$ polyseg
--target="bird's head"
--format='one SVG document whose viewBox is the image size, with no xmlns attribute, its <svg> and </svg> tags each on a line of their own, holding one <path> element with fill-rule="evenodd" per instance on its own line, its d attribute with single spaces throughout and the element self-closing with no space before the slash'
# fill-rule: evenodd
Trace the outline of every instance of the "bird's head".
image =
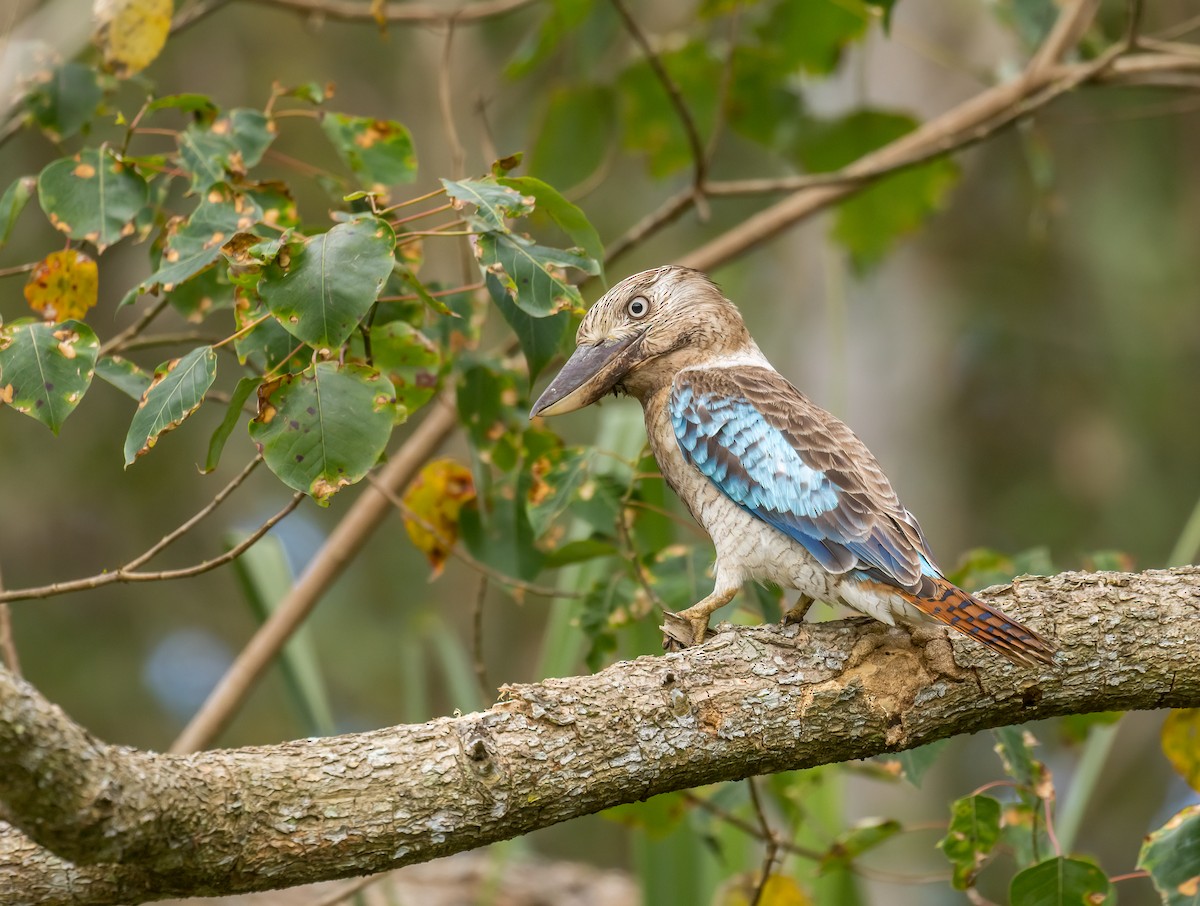
<svg viewBox="0 0 1200 906">
<path fill-rule="evenodd" d="M 632 275 L 611 288 L 586 314 L 576 336 L 576 350 L 534 405 L 530 417 L 563 414 L 590 405 L 610 392 L 628 392 L 641 398 L 671 379 L 681 367 L 716 356 L 754 347 L 737 309 L 702 272 L 679 266 L 666 266 Z"/>
</svg>

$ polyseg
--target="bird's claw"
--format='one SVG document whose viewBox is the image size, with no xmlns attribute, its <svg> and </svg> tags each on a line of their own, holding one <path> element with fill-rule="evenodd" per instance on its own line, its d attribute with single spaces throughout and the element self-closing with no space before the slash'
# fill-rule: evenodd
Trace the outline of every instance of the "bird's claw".
<svg viewBox="0 0 1200 906">
<path fill-rule="evenodd" d="M 807 595 L 801 594 L 793 606 L 787 611 L 784 614 L 781 621 L 783 625 L 798 624 L 803 622 L 808 611 L 815 602 L 814 598 Z"/>
<path fill-rule="evenodd" d="M 708 638 L 715 635 L 708 625 L 708 612 L 695 616 L 687 610 L 680 612 L 664 611 L 664 622 L 660 627 L 664 633 L 663 648 L 667 651 L 677 651 L 700 644 Z"/>
</svg>

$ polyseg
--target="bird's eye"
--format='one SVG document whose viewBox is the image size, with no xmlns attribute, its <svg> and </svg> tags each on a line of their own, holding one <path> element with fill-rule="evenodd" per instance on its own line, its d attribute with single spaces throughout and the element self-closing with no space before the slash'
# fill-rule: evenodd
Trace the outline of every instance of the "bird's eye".
<svg viewBox="0 0 1200 906">
<path fill-rule="evenodd" d="M 639 319 L 645 316 L 649 310 L 649 301 L 644 297 L 640 296 L 636 296 L 627 303 L 627 310 L 629 315 L 635 319 Z"/>
</svg>

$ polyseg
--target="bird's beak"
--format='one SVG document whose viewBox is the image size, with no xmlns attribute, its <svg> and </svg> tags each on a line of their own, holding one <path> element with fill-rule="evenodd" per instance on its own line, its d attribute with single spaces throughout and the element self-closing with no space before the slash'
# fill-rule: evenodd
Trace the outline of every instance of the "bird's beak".
<svg viewBox="0 0 1200 906">
<path fill-rule="evenodd" d="M 637 360 L 637 352 L 642 334 L 636 334 L 627 338 L 606 340 L 596 345 L 578 347 L 533 406 L 529 417 L 561 415 L 584 407 L 602 398 L 621 380 Z"/>
</svg>

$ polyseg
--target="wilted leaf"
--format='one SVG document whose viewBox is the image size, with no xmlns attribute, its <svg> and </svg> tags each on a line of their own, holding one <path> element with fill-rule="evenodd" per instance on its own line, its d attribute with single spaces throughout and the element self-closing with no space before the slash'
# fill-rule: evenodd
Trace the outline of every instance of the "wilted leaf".
<svg viewBox="0 0 1200 906">
<path fill-rule="evenodd" d="M 327 232 L 311 237 L 293 247 L 286 268 L 279 260 L 267 269 L 259 286 L 259 294 L 284 327 L 296 337 L 316 347 L 335 348 L 345 341 L 374 303 L 394 265 L 395 234 L 387 223 L 373 216 L 363 216 L 336 225 Z"/>
<path fill-rule="evenodd" d="M 1200 805 L 1192 805 L 1177 813 L 1161 828 L 1148 835 L 1143 843 L 1137 864 L 1139 868 L 1148 871 L 1155 886 L 1167 906 L 1197 906 L 1200 902 Z"/>
<path fill-rule="evenodd" d="M 340 157 L 367 188 L 376 189 L 412 182 L 416 178 L 417 162 L 414 147 L 408 130 L 399 122 L 327 112 L 322 118 L 321 125 Z"/>
<path fill-rule="evenodd" d="M 81 321 L 68 321 L 58 324 L 39 323 L 29 319 L 21 319 L 0 326 L 0 407 L 7 405 L 40 421 L 57 434 L 62 424 L 82 399 L 91 382 L 99 350 L 99 341 L 91 328 Z"/>
<path fill-rule="evenodd" d="M 131 423 L 124 445 L 125 466 L 127 467 L 156 444 L 161 435 L 174 429 L 199 408 L 216 375 L 216 353 L 212 347 L 204 346 L 193 350 L 182 358 L 168 361 L 157 368 Z"/>
<path fill-rule="evenodd" d="M 48 321 L 54 321 L 81 318 L 96 304 L 98 296 L 98 272 L 95 260 L 80 251 L 69 248 L 48 254 L 31 273 L 24 289 L 25 298 L 32 309 Z"/>
<path fill-rule="evenodd" d="M 459 535 L 459 519 L 462 507 L 477 497 L 471 470 L 452 459 L 436 459 L 425 465 L 404 492 L 403 501 L 408 509 L 403 515 L 405 528 L 414 545 L 428 558 L 432 569 L 431 580 L 441 575 L 445 563 Z"/>
<path fill-rule="evenodd" d="M 900 171 L 865 188 L 840 204 L 832 235 L 848 250 L 856 266 L 865 267 L 878 262 L 899 237 L 914 231 L 931 214 L 941 207 L 950 188 L 958 178 L 957 166 L 947 158 Z M 796 156 L 809 171 L 835 170 L 911 131 L 918 125 L 911 117 L 882 111 L 863 109 L 836 120 L 817 124 L 797 143 Z"/>
<path fill-rule="evenodd" d="M 551 218 L 569 238 L 599 265 L 603 260 L 604 254 L 603 246 L 598 233 L 580 208 L 567 200 L 559 191 L 540 179 L 527 177 L 499 177 L 497 182 L 535 200 L 535 209 Z"/>
<path fill-rule="evenodd" d="M 514 234 L 489 232 L 479 236 L 476 245 L 476 254 L 485 273 L 496 277 L 503 291 L 516 306 L 535 317 L 545 317 L 563 311 L 583 309 L 582 297 L 576 287 L 567 280 L 566 271 L 573 268 L 588 274 L 598 274 L 599 265 L 590 258 L 575 252 L 546 247 Z"/>
<path fill-rule="evenodd" d="M 205 190 L 216 183 L 225 182 L 229 173 L 243 177 L 248 169 L 259 163 L 276 134 L 275 124 L 261 111 L 243 108 L 230 110 L 228 114 L 193 123 L 179 135 L 178 141 L 181 165 L 192 177 L 191 189 L 193 193 Z"/>
<path fill-rule="evenodd" d="M 72 238 L 90 241 L 101 251 L 121 238 L 134 232 L 133 220 L 145 205 L 148 197 L 148 186 L 141 176 L 120 161 L 107 149 L 88 148 L 73 157 L 60 159 L 48 165 L 38 177 L 39 202 L 54 226 Z"/>
<path fill-rule="evenodd" d="M 1200 709 L 1175 709 L 1171 711 L 1162 725 L 1161 736 L 1162 750 L 1173 767 L 1187 782 L 1193 789 L 1200 790 Z"/>
<path fill-rule="evenodd" d="M 209 267 L 221 254 L 223 245 L 236 233 L 248 230 L 260 221 L 261 211 L 252 200 L 223 186 L 213 186 L 187 220 L 176 218 L 166 228 L 166 239 L 157 270 L 130 291 L 122 301 L 124 305 L 136 300 L 137 296 L 161 287 L 164 292 L 171 292 L 175 287 Z"/>
<path fill-rule="evenodd" d="M 35 177 L 25 176 L 14 180 L 0 197 L 0 249 L 8 242 L 18 217 L 33 194 L 37 181 Z"/>
<path fill-rule="evenodd" d="M 103 51 L 106 67 L 123 79 L 144 70 L 159 55 L 169 34 L 174 7 L 173 0 L 96 0 L 96 43 Z"/>
<path fill-rule="evenodd" d="M 1054 857 L 1020 872 L 1013 878 L 1010 888 L 1010 906 L 1100 906 L 1114 898 L 1114 891 L 1104 872 L 1094 864 L 1076 859 Z"/>
<path fill-rule="evenodd" d="M 493 176 L 480 179 L 467 179 L 456 181 L 442 178 L 441 182 L 450 198 L 474 206 L 475 211 L 466 215 L 473 228 L 480 231 L 507 232 L 506 219 L 524 216 L 533 210 L 533 198 L 527 198 L 512 188 L 499 184 Z"/>
<path fill-rule="evenodd" d="M 262 379 L 256 376 L 248 376 L 240 378 L 231 396 L 225 416 L 211 437 L 204 467 L 201 471 L 205 474 L 216 469 L 225 444 L 242 415 L 243 409 L 252 392 L 262 383 Z"/>
<path fill-rule="evenodd" d="M 106 355 L 97 361 L 95 367 L 95 375 L 99 377 L 134 400 L 140 402 L 152 379 L 146 372 L 135 363 L 116 355 Z"/>
<path fill-rule="evenodd" d="M 398 405 L 403 408 L 405 415 L 411 414 L 430 400 L 438 387 L 441 358 L 439 350 L 426 336 L 414 327 L 402 321 L 394 321 L 373 326 L 370 331 L 371 350 L 373 363 L 393 384 Z"/>
<path fill-rule="evenodd" d="M 999 838 L 1001 809 L 998 800 L 981 794 L 961 798 L 952 804 L 951 819 L 947 834 L 938 844 L 953 866 L 953 886 L 960 891 L 973 886 L 976 875 L 985 862 Z"/>
<path fill-rule="evenodd" d="M 364 366 L 324 361 L 301 373 L 287 375 L 262 385 L 258 394 L 258 414 L 249 424 L 250 435 L 262 453 L 269 468 L 288 486 L 311 495 L 320 505 L 326 505 L 335 492 L 362 479 L 382 454 L 393 429 L 395 404 L 391 385 L 379 372 Z"/>
<path fill-rule="evenodd" d="M 25 103 L 34 121 L 57 141 L 74 136 L 91 120 L 103 96 L 97 77 L 97 69 L 78 62 L 67 62 L 48 71 L 36 79 L 25 98 Z"/>
</svg>

